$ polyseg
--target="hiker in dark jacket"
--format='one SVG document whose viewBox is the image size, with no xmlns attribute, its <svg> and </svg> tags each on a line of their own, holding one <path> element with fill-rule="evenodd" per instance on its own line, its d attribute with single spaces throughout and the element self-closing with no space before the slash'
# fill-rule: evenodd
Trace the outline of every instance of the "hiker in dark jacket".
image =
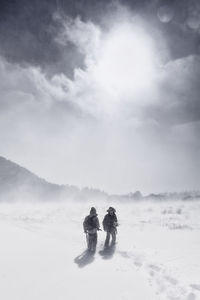
<svg viewBox="0 0 200 300">
<path fill-rule="evenodd" d="M 109 245 L 110 240 L 110 236 L 112 236 L 111 246 L 113 246 L 116 242 L 116 238 L 118 222 L 117 217 L 115 213 L 116 213 L 116 210 L 112 207 L 108 207 L 110 208 L 106 211 L 108 212 L 105 216 L 103 220 L 103 230 L 107 232 L 106 237 L 105 244 L 104 242 L 104 246 L 106 249 Z"/>
<path fill-rule="evenodd" d="M 88 250 L 92 252 L 95 252 L 97 243 L 97 231 L 100 230 L 100 226 L 96 211 L 96 210 L 93 206 L 90 210 L 90 214 L 86 217 L 83 223 L 83 227 L 84 231 L 87 235 L 87 240 Z"/>
</svg>

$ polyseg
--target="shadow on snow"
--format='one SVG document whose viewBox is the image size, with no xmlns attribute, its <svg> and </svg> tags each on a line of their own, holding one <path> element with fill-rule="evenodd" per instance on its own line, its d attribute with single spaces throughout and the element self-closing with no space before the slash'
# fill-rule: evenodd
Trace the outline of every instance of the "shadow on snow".
<svg viewBox="0 0 200 300">
<path fill-rule="evenodd" d="M 84 252 L 79 255 L 74 259 L 74 263 L 76 263 L 77 264 L 79 268 L 82 268 L 86 266 L 94 261 L 94 253 L 91 252 L 87 250 L 84 251 Z"/>
<path fill-rule="evenodd" d="M 114 245 L 112 246 L 110 246 L 100 251 L 99 252 L 99 253 L 102 257 L 104 259 L 111 259 L 113 256 L 116 250 L 116 246 Z"/>
</svg>

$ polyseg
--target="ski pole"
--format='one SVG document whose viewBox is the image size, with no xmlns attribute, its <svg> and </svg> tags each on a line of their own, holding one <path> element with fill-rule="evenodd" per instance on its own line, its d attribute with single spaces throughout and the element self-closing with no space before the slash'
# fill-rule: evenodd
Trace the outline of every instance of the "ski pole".
<svg viewBox="0 0 200 300">
<path fill-rule="evenodd" d="M 88 248 L 88 232 L 85 232 L 86 236 L 86 240 L 87 246 Z"/>
</svg>

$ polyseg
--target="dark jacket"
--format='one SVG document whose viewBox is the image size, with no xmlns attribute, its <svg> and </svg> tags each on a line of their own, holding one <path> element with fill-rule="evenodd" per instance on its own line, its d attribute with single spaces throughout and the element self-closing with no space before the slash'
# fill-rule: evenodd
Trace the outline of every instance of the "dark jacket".
<svg viewBox="0 0 200 300">
<path fill-rule="evenodd" d="M 118 222 L 117 217 L 115 213 L 112 215 L 111 216 L 108 212 L 108 214 L 106 214 L 103 220 L 103 229 L 108 232 L 112 232 L 114 230 L 116 231 L 117 230 L 116 227 L 118 226 Z"/>
<path fill-rule="evenodd" d="M 87 231 L 89 233 L 93 234 L 97 232 L 98 229 L 99 231 L 100 226 L 99 221 L 97 215 L 96 216 L 92 216 L 88 215 L 85 219 L 83 223 L 83 228 L 85 232 Z"/>
</svg>

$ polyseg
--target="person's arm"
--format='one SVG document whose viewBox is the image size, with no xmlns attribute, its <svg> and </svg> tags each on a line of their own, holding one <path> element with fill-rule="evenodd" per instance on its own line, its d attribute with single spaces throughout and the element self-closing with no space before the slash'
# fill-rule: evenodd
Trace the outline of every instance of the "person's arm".
<svg viewBox="0 0 200 300">
<path fill-rule="evenodd" d="M 116 215 L 115 214 L 114 222 L 114 226 L 117 227 L 118 225 L 118 220 Z"/>
<path fill-rule="evenodd" d="M 84 220 L 83 225 L 83 229 L 86 234 L 87 231 L 86 226 L 87 218 L 87 216 Z"/>
<path fill-rule="evenodd" d="M 98 217 L 96 217 L 96 226 L 97 230 L 100 230 L 100 225 Z"/>
</svg>

